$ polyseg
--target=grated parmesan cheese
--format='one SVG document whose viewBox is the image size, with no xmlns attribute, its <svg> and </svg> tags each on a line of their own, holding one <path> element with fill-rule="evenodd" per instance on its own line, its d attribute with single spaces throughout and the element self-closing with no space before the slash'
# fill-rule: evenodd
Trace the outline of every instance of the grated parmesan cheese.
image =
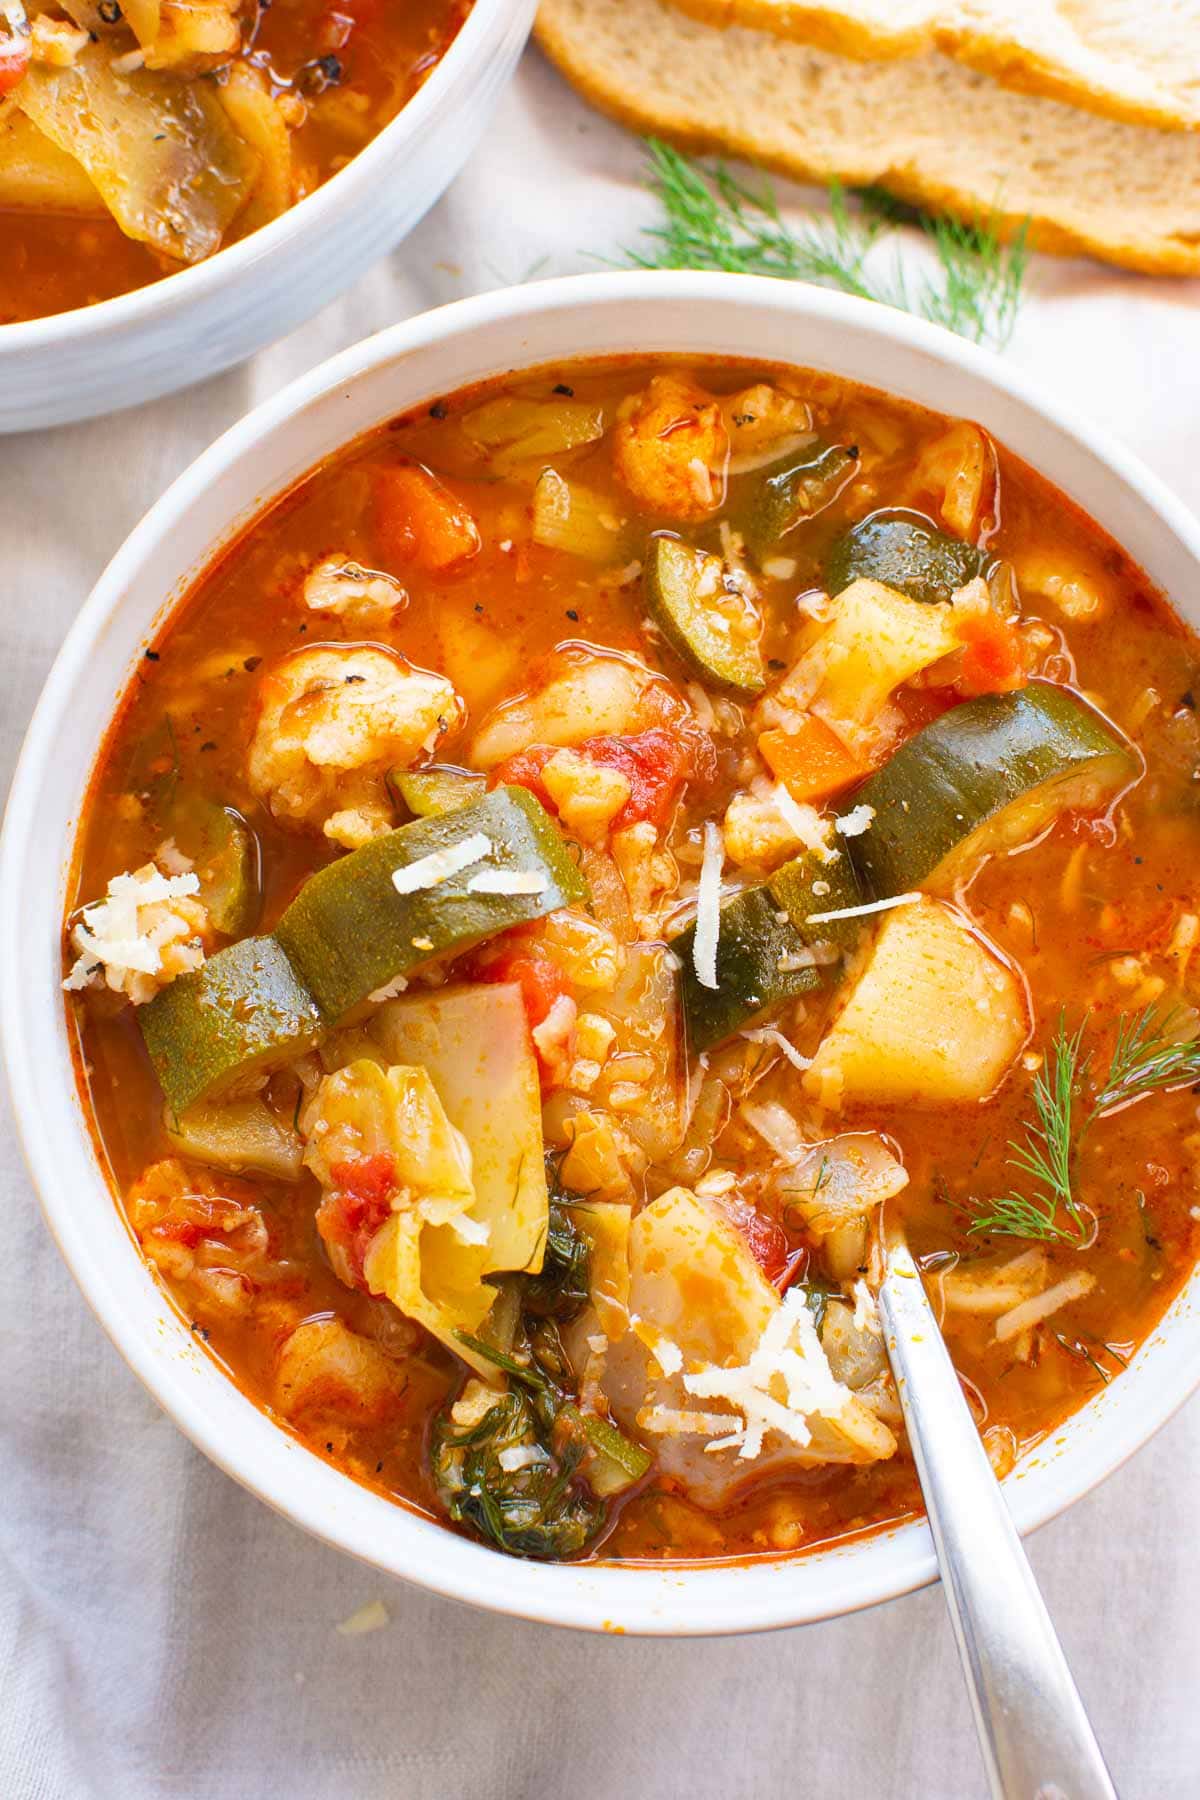
<svg viewBox="0 0 1200 1800">
<path fill-rule="evenodd" d="M 466 885 L 469 892 L 503 895 L 539 895 L 547 891 L 549 885 L 546 875 L 536 871 L 502 870 L 485 870 L 469 878 Z"/>
<path fill-rule="evenodd" d="M 1004 1343 L 1051 1316 L 1065 1306 L 1089 1293 L 1095 1284 L 1095 1277 L 1087 1271 L 1078 1271 L 1033 1298 L 1023 1301 L 996 1320 L 995 1341 Z"/>
<path fill-rule="evenodd" d="M 746 1364 L 735 1368 L 710 1367 L 682 1375 L 683 1389 L 696 1398 L 724 1400 L 737 1410 L 726 1422 L 732 1427 L 724 1436 L 712 1438 L 705 1448 L 709 1453 L 736 1447 L 740 1460 L 752 1460 L 761 1453 L 767 1432 L 774 1430 L 804 1448 L 813 1439 L 809 1424 L 811 1417 L 838 1418 L 852 1402 L 853 1396 L 833 1375 L 802 1292 L 792 1288 L 771 1317 Z"/>
<path fill-rule="evenodd" d="M 807 915 L 805 923 L 814 924 L 870 915 L 919 901 L 923 897 L 915 891 L 855 906 Z"/>
<path fill-rule="evenodd" d="M 869 827 L 875 816 L 875 809 L 864 803 L 856 806 L 850 812 L 835 819 L 835 828 L 843 837 L 852 837 L 862 835 Z"/>
<path fill-rule="evenodd" d="M 782 782 L 775 784 L 771 790 L 771 798 L 788 827 L 803 846 L 825 862 L 833 861 L 838 853 L 829 843 L 830 825 L 812 806 L 796 802 Z"/>
<path fill-rule="evenodd" d="M 862 1277 L 858 1277 L 853 1283 L 852 1292 L 854 1302 L 853 1325 L 858 1332 L 868 1332 L 877 1337 L 884 1336 L 875 1296 Z"/>
<path fill-rule="evenodd" d="M 697 894 L 697 908 L 693 944 L 693 960 L 697 981 L 710 990 L 718 989 L 717 957 L 720 923 L 720 885 L 725 853 L 723 836 L 718 825 L 710 820 L 704 825 L 704 847 Z"/>
<path fill-rule="evenodd" d="M 484 833 L 475 832 L 454 844 L 428 854 L 393 871 L 391 881 L 397 893 L 405 895 L 433 887 L 489 855 L 493 849 L 492 842 Z"/>
<path fill-rule="evenodd" d="M 382 1004 L 402 994 L 408 988 L 408 979 L 402 975 L 398 975 L 390 982 L 369 994 L 368 1001 L 373 1004 Z"/>
<path fill-rule="evenodd" d="M 807 1070 L 811 1065 L 813 1059 L 803 1056 L 788 1039 L 775 1027 L 766 1026 L 745 1030 L 740 1034 L 748 1040 L 757 1043 L 769 1043 L 780 1049 L 790 1063 L 801 1072 Z"/>
<path fill-rule="evenodd" d="M 78 957 L 63 985 L 70 992 L 103 985 L 130 998 L 137 1005 L 143 1004 L 176 975 L 199 968 L 204 960 L 202 935 L 208 924 L 207 910 L 196 898 L 200 882 L 194 872 L 166 875 L 152 862 L 133 872 L 112 877 L 102 900 L 84 908 L 69 937 Z"/>
</svg>

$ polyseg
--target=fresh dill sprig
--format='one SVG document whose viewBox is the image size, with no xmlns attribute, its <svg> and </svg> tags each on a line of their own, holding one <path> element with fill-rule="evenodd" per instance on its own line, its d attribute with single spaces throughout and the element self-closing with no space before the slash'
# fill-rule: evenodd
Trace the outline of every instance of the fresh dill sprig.
<svg viewBox="0 0 1200 1800">
<path fill-rule="evenodd" d="M 1089 1099 L 1081 1098 L 1092 1064 L 1092 1052 L 1083 1050 L 1085 1024 L 1069 1035 L 1062 1015 L 1045 1062 L 1033 1084 L 1034 1121 L 1026 1126 L 1024 1142 L 1010 1142 L 1009 1164 L 1031 1184 L 1031 1193 L 1012 1192 L 972 1206 L 971 1235 L 1005 1235 L 1042 1240 L 1058 1240 L 1081 1247 L 1090 1241 L 1095 1218 L 1073 1192 L 1073 1157 L 1084 1136 L 1096 1121 L 1150 1094 L 1200 1082 L 1200 1036 L 1180 1037 L 1177 1030 L 1184 1016 L 1177 1007 L 1161 1013 L 1152 1005 L 1120 1018 L 1107 1072 Z"/>
<path fill-rule="evenodd" d="M 626 252 L 632 264 L 641 268 L 713 270 L 807 281 L 918 314 L 974 341 L 1005 345 L 1013 330 L 1028 260 L 1025 225 L 1007 246 L 1001 243 L 993 216 L 968 224 L 913 209 L 877 189 L 862 189 L 854 212 L 840 183 L 830 183 L 828 217 L 812 217 L 796 230 L 784 223 L 773 185 L 764 179 L 755 185 L 734 175 L 723 162 L 707 168 L 653 137 L 647 141 L 649 183 L 664 208 L 664 223 L 647 229 L 650 249 Z M 935 253 L 936 273 L 910 282 L 897 258 L 889 270 L 867 269 L 867 258 L 883 236 L 908 223 L 923 229 Z"/>
<path fill-rule="evenodd" d="M 1086 1078 L 1091 1058 L 1083 1049 L 1084 1024 L 1070 1035 L 1062 1014 L 1046 1060 L 1034 1080 L 1032 1097 L 1035 1119 L 1026 1125 L 1024 1141 L 1009 1140 L 1009 1165 L 1029 1181 L 1032 1191 L 1027 1194 L 1014 1190 L 979 1208 L 968 1231 L 972 1235 L 1007 1235 L 1081 1245 L 1088 1240 L 1092 1227 L 1091 1216 L 1074 1194 L 1072 1162 L 1076 1137 L 1076 1095 Z"/>
<path fill-rule="evenodd" d="M 1123 1016 L 1120 1022 L 1108 1072 L 1093 1101 L 1093 1116 L 1103 1115 L 1152 1093 L 1200 1081 L 1200 1038 L 1176 1036 L 1176 1028 L 1183 1022 L 1179 1008 L 1173 1008 L 1158 1016 L 1152 1004 L 1133 1015 Z"/>
</svg>

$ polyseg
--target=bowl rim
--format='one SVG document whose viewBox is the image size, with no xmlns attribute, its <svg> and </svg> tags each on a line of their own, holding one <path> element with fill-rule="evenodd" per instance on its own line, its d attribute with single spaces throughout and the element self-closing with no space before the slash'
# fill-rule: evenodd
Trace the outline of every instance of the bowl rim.
<svg viewBox="0 0 1200 1800">
<path fill-rule="evenodd" d="M 529 355 L 494 365 L 494 375 L 546 363 L 537 345 L 538 316 L 596 306 L 613 310 L 612 346 L 582 353 L 591 360 L 627 355 L 629 309 L 716 305 L 745 319 L 747 346 L 715 353 L 755 359 L 748 328 L 756 312 L 797 314 L 830 334 L 834 369 L 838 328 L 918 353 L 972 378 L 1049 426 L 1133 492 L 1188 561 L 1200 569 L 1200 521 L 1132 454 L 991 354 L 928 323 L 855 298 L 761 277 L 635 271 L 576 276 L 474 296 L 394 325 L 306 373 L 237 422 L 178 477 L 136 526 L 104 571 L 62 643 L 28 727 L 10 790 L 0 848 L 0 1034 L 22 1149 L 49 1228 L 88 1303 L 128 1364 L 197 1447 L 253 1493 L 330 1545 L 448 1597 L 537 1621 L 644 1635 L 707 1636 L 778 1628 L 833 1617 L 897 1597 L 937 1578 L 936 1562 L 926 1522 L 905 1522 L 872 1535 L 896 1546 L 895 1566 L 883 1578 L 849 1564 L 834 1600 L 805 1597 L 803 1581 L 778 1580 L 765 1601 L 750 1565 L 736 1592 L 724 1581 L 720 1606 L 672 1604 L 689 1585 L 729 1573 L 731 1565 L 645 1567 L 619 1564 L 517 1564 L 363 1488 L 299 1446 L 301 1454 L 361 1500 L 356 1507 L 329 1505 L 333 1489 L 311 1470 L 299 1490 L 254 1465 L 268 1460 L 264 1439 L 250 1452 L 229 1447 L 206 1416 L 196 1381 L 168 1374 L 151 1353 L 149 1317 L 130 1318 L 117 1306 L 108 1276 L 89 1265 L 88 1242 L 57 1176 L 58 1139 L 41 1115 L 37 1066 L 27 1028 L 38 1007 L 23 992 L 21 867 L 38 826 L 37 797 L 90 659 L 137 573 L 219 478 L 316 404 L 392 365 L 491 325 L 519 325 L 530 333 Z M 1025 1533 L 1054 1518 L 1123 1464 L 1178 1409 L 1200 1381 L 1200 1355 L 1168 1381 L 1156 1381 L 1137 1407 L 1121 1407 L 1100 1453 L 1086 1441 L 1053 1492 L 1032 1501 L 1016 1477 L 1005 1489 L 1017 1528 Z M 368 1527 L 380 1510 L 412 1528 L 396 1527 L 404 1549 L 381 1552 Z M 1196 1277 L 1166 1317 L 1186 1301 L 1184 1331 L 1200 1347 L 1200 1319 L 1192 1316 Z M 243 1395 L 243 1402 L 274 1437 L 297 1449 L 291 1437 Z M 138 621 L 138 639 L 178 600 L 178 591 Z M 56 1100 L 60 1117 L 83 1114 L 74 1088 Z M 210 556 L 245 526 L 242 517 L 211 538 Z M 67 819 L 55 857 L 69 858 L 77 821 Z M 811 1557 L 766 1560 L 770 1571 L 803 1570 Z M 822 1563 L 857 1548 L 844 1541 L 812 1553 Z M 1161 1339 L 1161 1324 L 1133 1360 L 1137 1368 Z M 93 1174 L 111 1205 L 110 1187 L 93 1152 Z M 255 514 L 290 483 L 255 501 Z"/>
<path fill-rule="evenodd" d="M 319 236 L 328 215 L 368 201 L 378 181 L 386 178 L 390 163 L 402 157 L 409 142 L 423 131 L 446 97 L 445 90 L 459 79 L 461 65 L 490 53 L 493 27 L 525 0 L 473 0 L 472 8 L 456 36 L 420 88 L 348 164 L 269 223 L 227 247 L 154 281 L 104 300 L 29 320 L 0 324 L 0 370 L 7 355 L 15 359 L 85 341 L 90 337 L 182 313 L 256 270 L 261 262 L 309 231 Z"/>
</svg>

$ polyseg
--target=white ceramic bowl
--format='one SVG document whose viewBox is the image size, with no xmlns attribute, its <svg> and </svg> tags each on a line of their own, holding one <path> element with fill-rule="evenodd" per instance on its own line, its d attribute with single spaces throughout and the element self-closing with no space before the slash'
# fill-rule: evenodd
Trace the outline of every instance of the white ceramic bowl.
<svg viewBox="0 0 1200 1800">
<path fill-rule="evenodd" d="M 232 429 L 179 479 L 126 542 L 89 598 L 54 667 L 31 726 L 10 799 L 0 857 L 0 1024 L 20 1129 L 49 1224 L 86 1297 L 125 1358 L 193 1441 L 228 1472 L 302 1526 L 382 1569 L 475 1604 L 556 1623 L 658 1635 L 738 1632 L 810 1621 L 896 1596 L 934 1578 L 935 1563 L 927 1528 L 915 1523 L 790 1562 L 672 1569 L 524 1564 L 465 1540 L 354 1485 L 267 1420 L 208 1359 L 147 1272 L 101 1176 L 74 1088 L 60 988 L 60 925 L 71 842 L 98 742 L 149 633 L 194 575 L 261 505 L 347 441 L 400 412 L 496 373 L 579 356 L 668 351 L 727 354 L 803 364 L 870 383 L 944 412 L 975 417 L 1107 526 L 1157 583 L 1200 623 L 1200 526 L 1151 475 L 1116 445 L 1062 412 L 994 358 L 933 327 L 875 305 L 759 278 L 621 273 L 554 282 L 472 299 L 390 329 L 304 377 Z M 1187 1396 L 1200 1375 L 1199 1276 L 1122 1376 L 1017 1468 L 1004 1485 L 1018 1527 L 1028 1531 L 1071 1503 L 1132 1454 Z"/>
<path fill-rule="evenodd" d="M 0 326 L 0 434 L 83 420 L 143 402 L 214 375 L 282 337 L 330 302 L 407 234 L 449 185 L 480 138 L 527 40 L 538 0 L 478 0 L 449 50 L 413 99 L 345 169 L 271 224 L 202 263 L 126 295 L 40 320 Z"/>
</svg>

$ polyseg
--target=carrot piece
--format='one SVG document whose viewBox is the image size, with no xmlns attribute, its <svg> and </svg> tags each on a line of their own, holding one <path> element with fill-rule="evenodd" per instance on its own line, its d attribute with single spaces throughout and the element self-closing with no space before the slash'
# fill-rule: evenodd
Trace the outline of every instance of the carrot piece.
<svg viewBox="0 0 1200 1800">
<path fill-rule="evenodd" d="M 1010 692 L 1023 687 L 1027 679 L 1024 665 L 1020 635 L 1011 621 L 989 612 L 972 615 L 963 621 L 959 631 L 964 645 L 959 673 L 953 684 L 956 691 L 964 697 Z"/>
<path fill-rule="evenodd" d="M 416 464 L 376 469 L 374 473 L 374 504 L 375 532 L 386 560 L 419 566 L 434 572 L 443 572 L 475 556 L 481 547 L 480 531 L 470 511 L 434 476 Z"/>
<path fill-rule="evenodd" d="M 797 802 L 815 801 L 833 794 L 864 775 L 868 770 L 831 727 L 818 717 L 809 714 L 798 729 L 789 732 L 773 729 L 762 733 L 758 740 L 759 751 L 775 776 Z"/>
</svg>

